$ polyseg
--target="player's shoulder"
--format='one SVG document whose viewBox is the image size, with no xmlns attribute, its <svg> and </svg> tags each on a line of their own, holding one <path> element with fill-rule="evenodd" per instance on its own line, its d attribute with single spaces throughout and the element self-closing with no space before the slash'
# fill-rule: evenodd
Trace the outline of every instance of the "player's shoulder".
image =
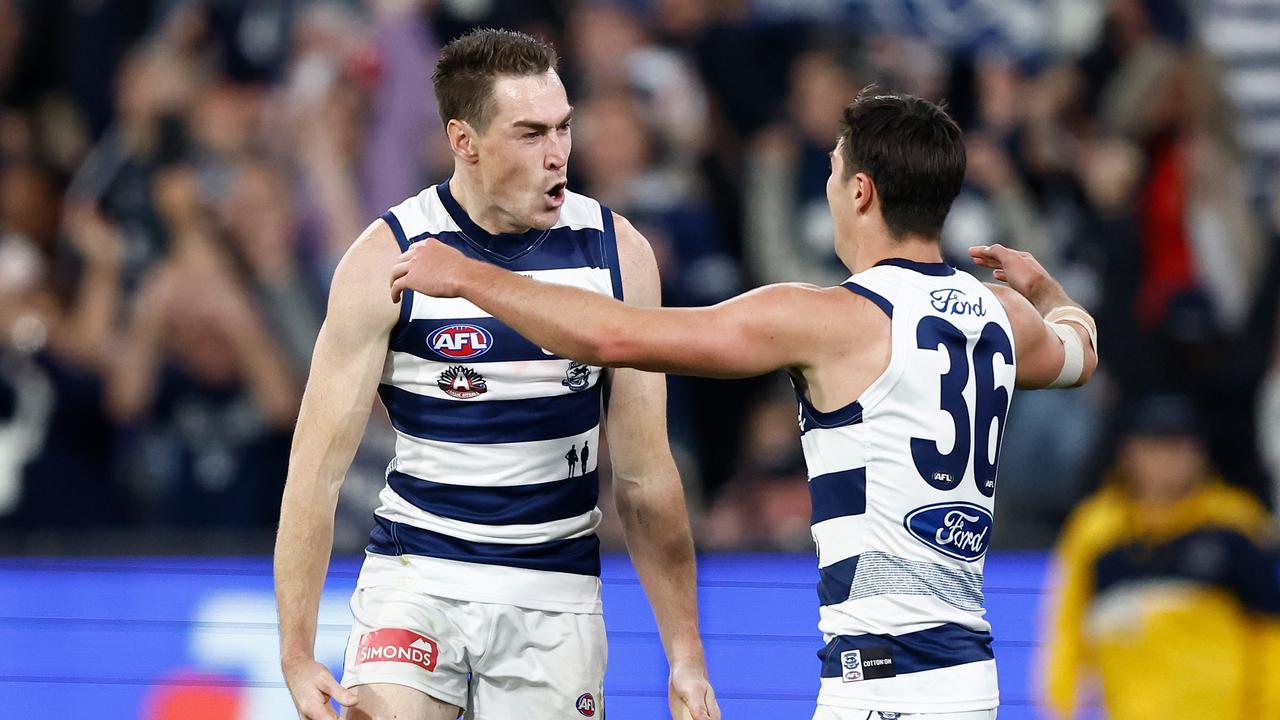
<svg viewBox="0 0 1280 720">
<path fill-rule="evenodd" d="M 379 218 L 370 223 L 345 252 L 334 271 L 330 296 L 349 296 L 388 290 L 392 268 L 401 253 L 396 235 L 386 220 Z"/>
</svg>

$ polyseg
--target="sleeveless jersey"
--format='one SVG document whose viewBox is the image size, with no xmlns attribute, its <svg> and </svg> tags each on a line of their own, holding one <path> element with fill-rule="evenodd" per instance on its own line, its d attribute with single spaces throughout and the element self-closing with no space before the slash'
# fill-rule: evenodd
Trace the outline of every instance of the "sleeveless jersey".
<svg viewBox="0 0 1280 720">
<path fill-rule="evenodd" d="M 358 586 L 394 584 L 454 599 L 501 603 L 556 612 L 600 612 L 597 464 L 601 410 L 601 369 L 561 358 L 542 349 L 463 298 L 445 299 L 405 292 L 399 321 L 391 333 L 379 394 L 397 435 L 396 454 L 387 473 Z M 401 203 L 383 216 L 402 248 L 432 236 L 470 256 L 536 279 L 574 286 L 621 298 L 622 290 L 611 211 L 589 198 L 567 191 L 558 223 L 551 230 L 493 236 L 475 224 L 453 198 L 447 181 Z"/>
<path fill-rule="evenodd" d="M 993 523 L 993 501 L 1000 442 L 1015 380 L 1013 335 L 1007 315 L 995 295 L 978 280 L 945 264 L 889 259 L 851 278 L 842 286 L 875 302 L 891 319 L 891 358 L 887 367 L 855 403 L 832 412 L 818 412 L 799 392 L 801 433 L 812 502 L 812 531 L 819 558 L 820 629 L 827 643 L 822 652 L 820 703 L 839 707 L 912 713 L 959 712 L 997 707 L 998 695 L 989 624 L 984 618 L 982 572 Z"/>
</svg>

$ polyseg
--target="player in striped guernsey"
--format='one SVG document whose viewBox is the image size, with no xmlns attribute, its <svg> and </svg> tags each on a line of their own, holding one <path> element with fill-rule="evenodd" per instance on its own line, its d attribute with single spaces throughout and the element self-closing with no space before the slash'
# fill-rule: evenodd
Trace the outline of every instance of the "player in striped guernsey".
<svg viewBox="0 0 1280 720">
<path fill-rule="evenodd" d="M 965 156 L 959 129 L 940 107 L 915 97 L 863 93 L 846 108 L 827 186 L 837 253 L 853 274 L 842 286 L 770 285 L 706 309 L 632 309 L 601 297 L 538 282 L 473 262 L 440 243 L 425 243 L 404 254 L 392 275 L 392 288 L 467 298 L 545 347 L 582 362 L 720 377 L 740 377 L 787 369 L 799 396 L 801 440 L 808 469 L 819 570 L 821 687 L 814 720 L 861 720 L 892 717 L 991 720 L 998 705 L 996 670 L 982 596 L 983 559 L 990 539 L 1000 442 L 1013 388 L 1068 387 L 1086 382 L 1097 363 L 1094 322 L 1030 256 L 998 246 L 972 248 L 971 255 L 1009 285 L 985 284 L 943 262 L 937 238 L 964 176 Z M 590 320 L 569 322 L 557 311 L 572 306 Z"/>
<path fill-rule="evenodd" d="M 648 244 L 627 222 L 593 200 L 565 189 L 572 111 L 557 73 L 554 49 L 524 34 L 480 29 L 443 48 L 433 81 L 456 165 L 453 177 L 392 208 L 357 240 L 337 269 L 296 432 L 277 545 L 276 574 L 284 674 L 302 718 L 334 717 L 327 703 L 331 696 L 344 705 L 343 718 L 453 719 L 461 712 L 486 720 L 535 720 L 602 715 L 606 650 L 600 602 L 597 462 L 606 385 L 609 389 L 607 432 L 619 508 L 632 558 L 655 611 L 670 666 L 672 712 L 701 720 L 719 720 L 698 637 L 693 549 L 679 480 L 666 438 L 665 385 L 662 375 L 570 361 L 543 349 L 469 301 L 409 292 L 392 302 L 385 281 L 398 255 L 430 236 L 481 263 L 635 305 L 658 304 L 657 266 Z M 376 388 L 398 436 L 352 604 L 353 622 L 341 685 L 312 657 L 318 599 L 331 540 L 336 493 L 361 433 Z"/>
</svg>

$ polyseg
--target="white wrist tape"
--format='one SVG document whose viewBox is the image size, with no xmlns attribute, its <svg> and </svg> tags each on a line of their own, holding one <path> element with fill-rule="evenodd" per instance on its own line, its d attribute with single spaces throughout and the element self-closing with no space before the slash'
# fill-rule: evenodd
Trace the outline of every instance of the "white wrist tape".
<svg viewBox="0 0 1280 720">
<path fill-rule="evenodd" d="M 1045 316 L 1045 323 L 1062 341 L 1064 349 L 1064 362 L 1058 377 L 1048 386 L 1054 388 L 1071 387 L 1079 381 L 1083 373 L 1085 361 L 1085 349 L 1079 334 L 1074 327 L 1067 322 L 1077 323 L 1085 328 L 1095 352 L 1097 348 L 1096 326 L 1092 317 L 1082 310 L 1071 306 L 1056 307 Z"/>
<path fill-rule="evenodd" d="M 1050 329 L 1061 339 L 1064 347 L 1065 354 L 1063 366 L 1057 378 L 1049 384 L 1050 388 L 1062 388 L 1074 386 L 1079 380 L 1083 372 L 1085 357 L 1083 345 L 1079 334 L 1071 327 L 1064 324 L 1052 323 L 1046 323 Z"/>
<path fill-rule="evenodd" d="M 1095 352 L 1098 346 L 1096 324 L 1094 320 L 1086 311 L 1074 306 L 1059 306 L 1051 310 L 1044 318 L 1047 323 L 1058 324 L 1064 321 L 1076 322 L 1085 328 Z"/>
</svg>

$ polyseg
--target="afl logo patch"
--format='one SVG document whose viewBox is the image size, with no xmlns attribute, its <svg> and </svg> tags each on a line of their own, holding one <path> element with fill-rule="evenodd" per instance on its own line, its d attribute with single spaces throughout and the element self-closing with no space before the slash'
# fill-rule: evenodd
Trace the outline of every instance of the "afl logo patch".
<svg viewBox="0 0 1280 720">
<path fill-rule="evenodd" d="M 580 715 L 587 717 L 594 717 L 596 713 L 597 708 L 595 700 L 592 694 L 588 693 L 584 693 L 577 698 L 575 706 Z"/>
<path fill-rule="evenodd" d="M 428 345 L 435 353 L 450 359 L 470 359 L 485 354 L 492 346 L 492 335 L 482 327 L 470 324 L 456 324 L 443 327 L 431 333 L 427 339 Z"/>
</svg>

